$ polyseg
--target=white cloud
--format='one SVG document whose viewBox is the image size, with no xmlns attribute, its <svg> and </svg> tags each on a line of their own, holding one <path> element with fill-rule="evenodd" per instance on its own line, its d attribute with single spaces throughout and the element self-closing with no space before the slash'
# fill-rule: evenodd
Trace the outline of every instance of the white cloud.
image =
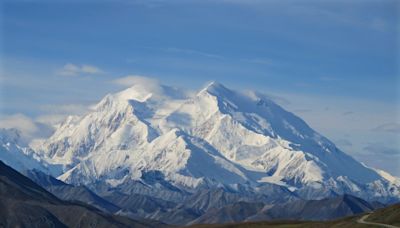
<svg viewBox="0 0 400 228">
<path fill-rule="evenodd" d="M 110 82 L 122 87 L 132 87 L 137 93 L 146 97 L 151 94 L 153 96 L 165 97 L 165 96 L 169 97 L 173 97 L 175 99 L 185 99 L 192 95 L 192 91 L 180 88 L 174 87 L 166 87 L 161 84 L 157 79 L 151 78 L 145 76 L 137 75 L 129 75 L 124 77 L 118 78 Z"/>
<path fill-rule="evenodd" d="M 40 110 L 43 111 L 44 114 L 37 117 L 35 120 L 36 121 L 43 124 L 50 126 L 55 127 L 63 121 L 69 116 L 73 115 L 74 116 L 80 116 L 85 114 L 95 105 L 85 104 L 62 104 L 58 105 L 44 105 L 40 106 Z"/>
<path fill-rule="evenodd" d="M 22 114 L 13 114 L 15 115 L 4 116 L 4 117 L 0 119 L 0 128 L 15 128 L 27 134 L 31 134 L 37 131 L 38 129 L 36 125 L 33 121 L 33 120 L 26 116 Z"/>
<path fill-rule="evenodd" d="M 155 85 L 159 86 L 159 81 L 153 78 L 148 77 L 139 75 L 130 75 L 116 79 L 112 81 L 113 83 L 121 86 L 128 87 L 135 85 L 149 85 L 147 86 Z"/>
<path fill-rule="evenodd" d="M 97 67 L 89 65 L 82 65 L 81 70 L 82 72 L 92 74 L 97 74 L 102 73 L 104 72 Z"/>
<path fill-rule="evenodd" d="M 25 141 L 29 141 L 35 138 L 41 138 L 50 136 L 54 130 L 52 127 L 47 125 L 43 123 L 38 122 L 27 116 L 23 114 L 18 113 L 18 114 L 9 115 L 0 117 L 0 128 L 4 128 L 8 129 L 13 128 L 17 129 L 22 132 L 22 136 Z"/>
<path fill-rule="evenodd" d="M 101 74 L 105 72 L 99 68 L 95 66 L 89 65 L 77 65 L 69 63 L 66 63 L 58 72 L 58 74 L 66 76 L 76 76 L 82 74 Z"/>
<path fill-rule="evenodd" d="M 89 109 L 89 105 L 79 104 L 64 104 L 60 105 L 45 105 L 38 107 L 44 114 L 34 118 L 32 118 L 23 114 L 19 113 L 11 115 L 4 115 L 0 116 L 0 128 L 7 128 L 5 129 L 13 128 L 18 129 L 21 133 L 22 137 L 24 141 L 29 142 L 34 139 L 47 138 L 54 132 L 55 128 L 59 124 L 64 120 L 70 115 L 81 115 L 86 113 Z"/>
<path fill-rule="evenodd" d="M 134 86 L 136 90 L 143 94 L 146 93 L 152 93 L 153 95 L 158 94 L 162 94 L 163 90 L 163 89 L 158 80 L 144 76 L 136 75 L 129 75 L 124 77 L 123 77 L 113 80 L 112 83 L 124 87 L 130 87 Z"/>
<path fill-rule="evenodd" d="M 44 114 L 46 115 L 42 115 L 36 118 L 37 122 L 52 126 L 56 126 L 66 119 L 68 115 L 58 114 Z"/>
</svg>

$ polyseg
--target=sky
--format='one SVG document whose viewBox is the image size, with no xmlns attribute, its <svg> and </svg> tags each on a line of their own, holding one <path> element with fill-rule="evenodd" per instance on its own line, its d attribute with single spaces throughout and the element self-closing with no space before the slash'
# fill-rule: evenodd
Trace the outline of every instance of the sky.
<svg viewBox="0 0 400 228">
<path fill-rule="evenodd" d="M 119 82 L 128 76 L 148 77 L 166 84 L 198 90 L 209 81 L 217 81 L 230 88 L 241 90 L 256 90 L 270 95 L 283 107 L 301 117 L 312 127 L 336 143 L 339 148 L 369 166 L 385 170 L 400 177 L 400 43 L 400 2 L 387 0 L 377 1 L 321 1 L 201 0 L 158 0 L 138 1 L 132 0 L 100 1 L 14 1 L 4 0 L 0 5 L 0 127 L 21 129 L 27 140 L 49 137 L 53 130 L 53 126 L 68 115 L 83 114 L 106 94 L 123 89 Z"/>
</svg>

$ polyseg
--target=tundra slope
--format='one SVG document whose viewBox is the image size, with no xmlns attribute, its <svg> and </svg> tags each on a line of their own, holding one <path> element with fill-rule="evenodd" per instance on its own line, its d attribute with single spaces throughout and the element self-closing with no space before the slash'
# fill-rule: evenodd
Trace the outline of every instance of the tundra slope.
<svg viewBox="0 0 400 228">
<path fill-rule="evenodd" d="M 384 172 L 367 167 L 340 150 L 329 140 L 313 130 L 300 118 L 285 110 L 263 94 L 255 92 L 243 93 L 231 90 L 218 83 L 213 82 L 195 94 L 164 85 L 150 86 L 137 84 L 119 93 L 106 95 L 87 115 L 70 117 L 62 123 L 52 136 L 34 148 L 35 156 L 50 166 L 62 167 L 61 171 L 57 169 L 50 169 L 59 179 L 71 184 L 83 184 L 94 190 L 101 192 L 116 189 L 124 193 L 138 193 L 160 198 L 168 197 L 172 201 L 178 202 L 187 196 L 201 189 L 220 187 L 233 191 L 246 193 L 251 192 L 263 194 L 264 185 L 279 185 L 306 199 L 319 199 L 340 194 L 351 194 L 367 200 L 379 200 L 385 202 L 397 201 L 400 197 L 400 180 Z"/>
</svg>

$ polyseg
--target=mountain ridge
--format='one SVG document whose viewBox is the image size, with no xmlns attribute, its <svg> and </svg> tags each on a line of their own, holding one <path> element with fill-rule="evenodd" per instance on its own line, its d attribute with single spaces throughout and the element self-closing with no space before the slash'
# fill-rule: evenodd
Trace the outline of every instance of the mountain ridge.
<svg viewBox="0 0 400 228">
<path fill-rule="evenodd" d="M 106 214 L 96 209 L 81 203 L 64 201 L 59 199 L 29 179 L 7 165 L 0 160 L 0 225 L 7 227 L 72 227 L 97 225 L 95 227 L 159 227 L 160 223 L 148 221 L 137 221 L 112 215 Z"/>
</svg>

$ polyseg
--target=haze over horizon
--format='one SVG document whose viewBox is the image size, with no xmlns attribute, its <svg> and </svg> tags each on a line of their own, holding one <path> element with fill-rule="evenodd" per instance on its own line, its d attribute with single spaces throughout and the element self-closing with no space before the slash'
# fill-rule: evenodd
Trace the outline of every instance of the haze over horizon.
<svg viewBox="0 0 400 228">
<path fill-rule="evenodd" d="M 210 81 L 217 81 L 231 88 L 239 90 L 256 90 L 272 96 L 280 105 L 304 119 L 312 127 L 333 141 L 344 151 L 369 166 L 385 170 L 400 177 L 399 56 L 399 1 L 356 1 L 348 2 L 290 1 L 274 2 L 229 0 L 223 1 L 161 1 L 81 1 L 38 1 L 5 1 L 0 5 L 1 17 L 0 127 L 14 127 L 22 131 L 27 139 L 48 137 L 52 132 L 52 125 L 58 123 L 67 115 L 83 114 L 106 94 L 120 90 L 134 83 L 162 83 L 197 90 Z"/>
</svg>

